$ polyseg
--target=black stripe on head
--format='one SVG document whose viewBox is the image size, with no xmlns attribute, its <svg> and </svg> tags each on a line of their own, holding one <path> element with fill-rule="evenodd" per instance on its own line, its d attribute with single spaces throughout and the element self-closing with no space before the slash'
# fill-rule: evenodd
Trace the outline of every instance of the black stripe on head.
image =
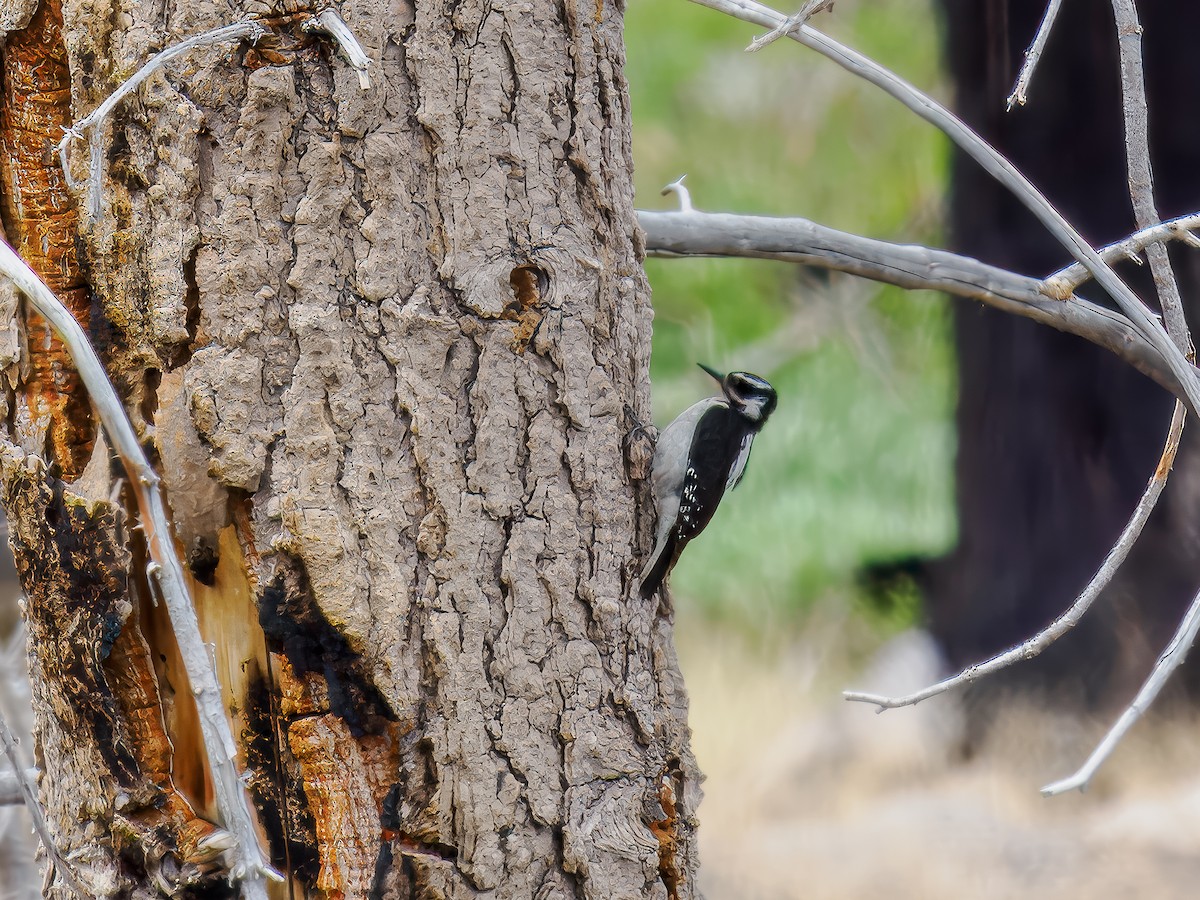
<svg viewBox="0 0 1200 900">
<path fill-rule="evenodd" d="M 743 372 L 731 372 L 726 377 L 723 385 L 724 391 L 734 408 L 753 421 L 763 423 L 776 407 L 777 397 L 775 389 L 764 379 L 751 373 Z"/>
</svg>

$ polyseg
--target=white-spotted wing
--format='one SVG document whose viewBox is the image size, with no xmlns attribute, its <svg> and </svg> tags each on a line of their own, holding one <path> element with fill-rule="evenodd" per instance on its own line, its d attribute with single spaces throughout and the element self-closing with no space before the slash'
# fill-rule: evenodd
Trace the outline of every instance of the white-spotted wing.
<svg viewBox="0 0 1200 900">
<path fill-rule="evenodd" d="M 677 533 L 680 540 L 686 542 L 701 532 L 711 519 L 726 489 L 736 484 L 744 470 L 750 447 L 749 437 L 739 415 L 724 404 L 716 404 L 705 411 L 694 433 L 683 484 L 677 518 Z"/>
</svg>

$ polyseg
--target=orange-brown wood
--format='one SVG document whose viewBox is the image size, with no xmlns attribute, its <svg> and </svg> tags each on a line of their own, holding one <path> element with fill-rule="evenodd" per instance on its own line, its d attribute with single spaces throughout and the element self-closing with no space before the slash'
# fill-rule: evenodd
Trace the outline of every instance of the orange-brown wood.
<svg viewBox="0 0 1200 900">
<path fill-rule="evenodd" d="M 302 717 L 288 724 L 288 746 L 300 768 L 304 792 L 315 823 L 321 865 L 316 887 L 331 896 L 367 896 L 384 836 L 379 825 L 383 801 L 399 768 L 399 726 L 394 724 L 383 734 L 354 737 L 344 720 L 333 714 Z"/>
<path fill-rule="evenodd" d="M 142 773 L 162 792 L 150 803 L 145 804 L 135 818 L 146 828 L 168 825 L 175 840 L 177 853 L 183 861 L 204 862 L 215 854 L 203 844 L 215 827 L 208 821 L 198 818 L 190 802 L 176 789 L 172 775 L 173 745 L 165 730 L 157 683 L 148 648 L 139 630 L 130 621 L 120 632 L 105 663 L 105 675 L 121 705 L 130 736 L 130 742 Z"/>
<path fill-rule="evenodd" d="M 9 33 L 0 53 L 3 87 L 0 96 L 0 180 L 4 230 L 14 248 L 63 301 L 86 329 L 90 323 L 91 298 L 77 253 L 78 215 L 53 148 L 71 121 L 70 78 L 62 32 L 61 0 L 44 0 L 26 28 Z M 68 481 L 78 476 L 89 457 L 95 433 L 90 405 L 63 345 L 40 317 L 28 312 L 26 322 L 30 351 L 22 398 L 35 428 L 46 427 L 48 457 L 59 464 Z"/>
<path fill-rule="evenodd" d="M 680 845 L 680 825 L 675 783 L 676 771 L 669 769 L 660 776 L 659 802 L 664 812 L 664 818 L 649 823 L 648 827 L 659 842 L 659 866 L 661 879 L 666 887 L 670 900 L 678 900 L 682 873 L 679 865 Z"/>
</svg>

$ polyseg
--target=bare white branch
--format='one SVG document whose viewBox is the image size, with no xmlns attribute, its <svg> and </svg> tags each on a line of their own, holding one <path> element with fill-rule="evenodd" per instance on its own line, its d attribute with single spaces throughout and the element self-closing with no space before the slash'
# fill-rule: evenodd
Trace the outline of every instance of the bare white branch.
<svg viewBox="0 0 1200 900">
<path fill-rule="evenodd" d="M 1111 264 L 1124 259 L 1138 260 L 1137 254 L 1151 244 L 1166 241 L 1179 241 L 1200 249 L 1200 238 L 1192 232 L 1200 226 L 1200 213 L 1191 213 L 1140 230 L 1120 241 L 1099 249 L 1098 253 Z M 1045 292 L 1050 296 L 1062 299 L 1068 297 L 1079 287 L 1091 280 L 1092 276 L 1085 266 L 1077 262 L 1057 271 L 1044 280 Z"/>
<path fill-rule="evenodd" d="M 21 759 L 16 740 L 2 715 L 0 715 L 0 744 L 13 770 L 18 789 L 31 818 L 34 830 L 38 835 L 52 864 L 52 871 L 57 874 L 69 888 L 81 897 L 91 896 L 91 892 L 84 888 L 72 867 L 59 850 L 51 834 L 41 805 L 37 797 L 36 786 L 27 768 Z"/>
<path fill-rule="evenodd" d="M 1014 194 L 1070 253 L 1087 268 L 1097 282 L 1115 301 L 1133 325 L 1165 359 L 1187 395 L 1187 406 L 1200 411 L 1200 381 L 1190 363 L 1170 339 L 1161 324 L 1104 260 L 1029 181 L 1011 163 L 955 116 L 927 95 L 877 63 L 806 25 L 800 25 L 790 31 L 788 37 L 817 51 L 848 71 L 874 84 L 944 132 L 985 170 Z M 692 0 L 697 3 L 760 26 L 774 28 L 786 21 L 785 16 L 753 0 Z"/>
<path fill-rule="evenodd" d="M 1126 709 L 1080 769 L 1069 777 L 1045 786 L 1041 791 L 1044 796 L 1053 796 L 1077 789 L 1084 791 L 1100 767 L 1108 758 L 1124 736 L 1151 705 L 1171 675 L 1184 661 L 1200 630 L 1200 594 L 1197 594 L 1168 646 L 1153 668 L 1151 673 L 1133 701 Z"/>
<path fill-rule="evenodd" d="M 271 867 L 260 845 L 236 764 L 236 747 L 223 705 L 220 688 L 196 618 L 174 542 L 156 474 L 145 455 L 120 400 L 83 329 L 57 297 L 8 245 L 0 240 L 0 273 L 9 277 L 37 311 L 51 325 L 69 351 L 111 443 L 123 463 L 136 496 L 152 565 L 148 568 L 167 609 L 197 707 L 206 755 L 209 763 L 222 824 L 233 834 L 234 843 L 229 852 L 231 876 L 242 881 L 243 895 L 254 900 L 266 900 L 265 877 L 280 881 L 282 877 Z"/>
<path fill-rule="evenodd" d="M 1007 110 L 1011 111 L 1015 105 L 1024 105 L 1027 101 L 1027 91 L 1060 9 L 1062 0 L 1050 0 L 1033 41 L 1027 51 L 1013 91 L 1007 99 Z"/>
<path fill-rule="evenodd" d="M 22 805 L 25 801 L 25 797 L 22 787 L 22 779 L 32 784 L 36 783 L 37 773 L 36 768 L 26 768 L 22 774 L 15 771 L 0 771 L 0 806 Z"/>
<path fill-rule="evenodd" d="M 842 232 L 799 217 L 779 218 L 702 212 L 691 208 L 689 197 L 688 208 L 680 212 L 638 211 L 639 223 L 644 232 L 648 257 L 721 256 L 772 259 L 840 271 L 909 289 L 934 290 L 977 301 L 1084 338 L 1117 355 L 1182 399 L 1187 394 L 1158 351 L 1119 313 L 1073 295 L 1061 271 L 1045 281 L 994 267 L 969 257 L 916 245 L 901 245 Z M 1163 240 L 1190 234 L 1186 230 L 1171 231 L 1165 225 L 1156 232 Z M 1108 259 L 1116 259 L 1128 250 L 1123 244 L 1100 252 Z M 1087 280 L 1087 270 L 1079 267 L 1080 283 Z"/>
<path fill-rule="evenodd" d="M 757 52 L 785 35 L 795 27 L 803 24 L 815 13 L 824 10 L 831 9 L 833 5 L 833 0 L 808 0 L 799 11 L 790 17 L 786 21 L 769 32 L 754 39 L 746 48 L 746 52 Z"/>
<path fill-rule="evenodd" d="M 1135 0 L 1111 0 L 1118 37 L 1129 191 L 1136 224 L 1143 229 L 1160 223 L 1154 196 L 1148 137 L 1148 116 L 1141 49 L 1141 28 Z M 1051 796 L 1077 788 L 1084 791 L 1098 769 L 1113 751 L 1124 735 L 1151 704 L 1172 672 L 1183 662 L 1200 629 L 1200 598 L 1198 594 L 1171 642 L 1138 695 L 1080 769 L 1073 776 L 1043 788 L 1043 795 Z M 1167 330 L 1177 346 L 1192 359 L 1194 351 L 1178 288 L 1165 244 L 1156 241 L 1145 248 L 1160 301 Z M 1159 473 L 1165 480 L 1166 472 L 1160 467 Z M 1182 414 L 1177 405 L 1176 419 Z"/>
<path fill-rule="evenodd" d="M 1163 490 L 1177 452 L 1185 418 L 1184 407 L 1177 400 L 1165 445 L 1158 465 L 1126 526 L 1096 573 L 1071 606 L 1048 626 L 1032 637 L 984 662 L 968 667 L 957 674 L 928 687 L 905 695 L 893 697 L 871 693 L 848 691 L 842 694 L 846 700 L 877 705 L 881 710 L 913 705 L 1001 670 L 1019 662 L 1034 658 L 1073 628 L 1088 610 L 1122 564 L 1141 533 Z"/>
<path fill-rule="evenodd" d="M 1154 195 L 1148 136 L 1148 111 L 1142 58 L 1141 31 L 1135 0 L 1111 0 L 1118 38 L 1129 192 L 1137 228 L 1146 228 L 1158 224 L 1160 220 Z M 1162 242 L 1154 242 L 1145 247 L 1168 334 L 1188 358 L 1194 358 L 1194 352 L 1179 290 L 1166 247 Z"/>
<path fill-rule="evenodd" d="M 772 28 L 772 39 L 783 34 L 817 51 L 850 72 L 876 85 L 949 136 L 961 149 L 1018 198 L 1115 301 L 1131 324 L 1162 357 L 1183 389 L 1186 406 L 1200 412 L 1200 380 L 1190 362 L 1193 352 L 1178 290 L 1163 241 L 1167 235 L 1182 236 L 1184 229 L 1178 221 L 1144 244 L 1164 313 L 1162 322 L 1115 273 L 1103 255 L 1094 250 L 1021 172 L 950 112 L 887 69 L 805 25 L 753 0 L 692 0 L 756 25 Z M 1184 407 L 1177 403 L 1163 456 L 1130 522 L 1097 573 L 1069 610 L 1038 635 L 1006 652 L 927 689 L 899 698 L 847 691 L 847 699 L 873 703 L 883 708 L 912 704 L 1036 654 L 1075 625 L 1127 555 L 1161 492 L 1175 455 L 1184 419 Z M 1147 233 L 1161 226 L 1154 203 L 1147 137 L 1147 116 L 1136 0 L 1112 0 L 1121 51 L 1121 72 L 1130 194 L 1137 226 Z M 1200 597 L 1198 593 L 1172 640 L 1135 699 L 1081 769 L 1071 777 L 1046 787 L 1042 792 L 1051 795 L 1075 788 L 1083 789 L 1126 732 L 1153 702 L 1168 677 L 1183 661 L 1200 631 Z M 1008 106 L 1024 102 L 1028 84 L 1060 8 L 1058 0 L 1051 1 Z M 1066 300 L 1074 288 L 1053 277 L 1047 287 Z"/>
<path fill-rule="evenodd" d="M 104 153 L 101 144 L 105 121 L 118 104 L 132 93 L 156 71 L 182 55 L 196 48 L 224 42 L 235 42 L 245 39 L 255 42 L 267 32 L 261 25 L 251 20 L 224 26 L 186 39 L 158 53 L 122 84 L 93 111 L 67 128 L 57 147 L 61 165 L 70 185 L 77 185 L 70 172 L 69 147 L 75 139 L 86 138 L 89 143 L 88 209 L 91 219 L 97 219 L 101 212 L 101 189 L 103 178 Z"/>
<path fill-rule="evenodd" d="M 317 16 L 306 21 L 302 27 L 307 32 L 321 32 L 329 36 L 344 52 L 351 67 L 356 70 L 361 90 L 367 90 L 371 86 L 368 72 L 370 60 L 354 34 L 338 13 L 333 8 L 326 8 Z"/>
</svg>

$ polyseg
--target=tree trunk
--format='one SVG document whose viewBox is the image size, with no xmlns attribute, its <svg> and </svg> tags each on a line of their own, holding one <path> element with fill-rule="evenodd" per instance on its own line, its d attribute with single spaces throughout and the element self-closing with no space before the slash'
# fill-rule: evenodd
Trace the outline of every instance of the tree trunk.
<svg viewBox="0 0 1200 900">
<path fill-rule="evenodd" d="M 5 231 L 60 292 L 74 289 L 131 415 L 156 450 L 199 606 L 274 862 L 288 873 L 298 897 L 692 897 L 698 774 L 687 743 L 686 706 L 666 610 L 639 599 L 635 579 L 653 525 L 642 455 L 625 458 L 626 406 L 648 420 L 649 300 L 635 227 L 620 8 L 609 4 L 449 2 L 417 5 L 347 2 L 340 11 L 373 59 L 369 91 L 328 42 L 301 29 L 306 16 L 246 3 L 271 29 L 257 45 L 198 49 L 119 108 L 107 133 L 102 216 L 80 223 L 49 148 L 66 122 L 87 112 L 153 53 L 182 37 L 231 21 L 226 4 L 124 3 L 118 14 L 79 0 L 44 0 L 30 23 L 9 34 L 4 56 Z M 2 481 L 29 617 L 42 795 L 60 843 L 98 897 L 148 897 L 224 884 L 210 841 L 211 800 L 189 693 L 162 610 L 152 602 L 131 504 L 60 355 L 43 358 L 44 326 L 29 317 L 9 405 Z M 34 58 L 60 80 L 27 88 L 18 80 Z"/>
</svg>

